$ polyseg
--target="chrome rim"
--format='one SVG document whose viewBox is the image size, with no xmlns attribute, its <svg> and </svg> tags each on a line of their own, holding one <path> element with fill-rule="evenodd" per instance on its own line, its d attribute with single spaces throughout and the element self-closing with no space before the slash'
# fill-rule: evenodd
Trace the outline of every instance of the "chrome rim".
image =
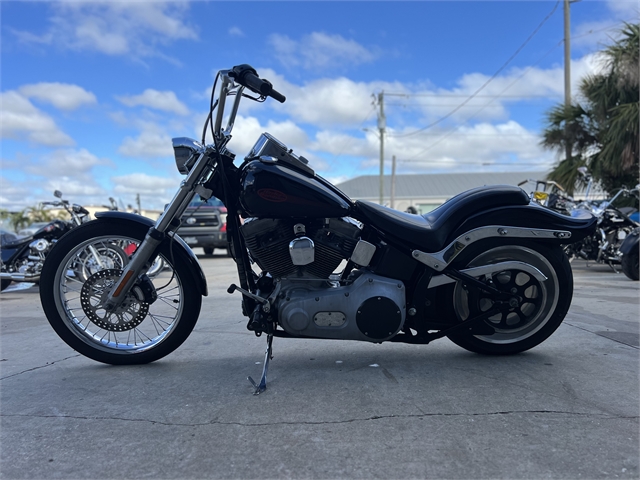
<svg viewBox="0 0 640 480">
<path fill-rule="evenodd" d="M 170 263 L 166 258 L 162 257 L 165 268 L 150 280 L 157 292 L 157 300 L 150 304 L 132 290 L 128 295 L 121 310 L 108 315 L 101 307 L 102 303 L 107 297 L 103 294 L 118 277 L 122 266 L 109 262 L 102 262 L 104 268 L 95 270 L 88 278 L 86 266 L 95 252 L 109 259 L 117 258 L 122 254 L 126 255 L 120 246 L 134 243 L 138 245 L 140 240 L 119 236 L 103 236 L 88 240 L 73 248 L 65 257 L 58 267 L 55 278 L 57 289 L 55 297 L 56 307 L 63 321 L 72 333 L 88 345 L 105 352 L 120 354 L 131 354 L 143 352 L 160 344 L 175 329 L 183 311 L 184 297 L 182 286 Z M 93 266 L 99 264 L 94 257 Z"/>
<path fill-rule="evenodd" d="M 548 278 L 544 281 L 539 281 L 530 274 L 520 270 L 511 269 L 492 274 L 491 279 L 496 288 L 514 295 L 519 299 L 518 305 L 490 317 L 486 322 L 495 329 L 494 335 L 476 335 L 475 337 L 485 342 L 497 344 L 507 344 L 521 341 L 535 334 L 548 322 L 555 310 L 559 296 L 559 284 L 555 270 L 546 258 L 537 251 L 521 246 L 504 246 L 492 249 L 479 255 L 468 264 L 469 267 L 479 266 L 512 260 L 517 260 L 535 267 Z M 454 290 L 454 305 L 459 321 L 489 310 L 493 307 L 493 301 L 486 295 L 466 288 L 462 283 L 458 282 Z"/>
</svg>

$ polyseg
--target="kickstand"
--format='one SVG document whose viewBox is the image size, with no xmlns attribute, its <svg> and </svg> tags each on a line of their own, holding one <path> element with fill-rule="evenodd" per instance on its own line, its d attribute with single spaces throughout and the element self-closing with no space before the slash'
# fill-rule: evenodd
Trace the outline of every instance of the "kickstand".
<svg viewBox="0 0 640 480">
<path fill-rule="evenodd" d="M 266 381 L 269 362 L 273 357 L 272 352 L 272 348 L 273 334 L 267 334 L 267 348 L 265 354 L 265 359 L 261 379 L 259 385 L 254 381 L 251 376 L 247 377 L 255 389 L 254 395 L 258 395 L 266 390 Z"/>
</svg>

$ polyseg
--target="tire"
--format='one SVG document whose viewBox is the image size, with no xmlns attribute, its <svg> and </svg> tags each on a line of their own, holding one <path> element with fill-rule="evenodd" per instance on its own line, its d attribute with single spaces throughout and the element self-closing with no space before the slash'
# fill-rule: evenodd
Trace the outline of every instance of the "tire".
<svg viewBox="0 0 640 480">
<path fill-rule="evenodd" d="M 448 336 L 454 343 L 472 352 L 490 355 L 501 355 L 516 354 L 537 346 L 549 337 L 561 324 L 570 306 L 573 292 L 573 275 L 568 259 L 560 246 L 531 243 L 509 244 L 502 243 L 494 239 L 484 242 L 480 245 L 469 247 L 470 251 L 463 253 L 464 257 L 454 263 L 458 269 L 512 260 L 526 263 L 535 267 L 548 278 L 544 281 L 539 281 L 530 274 L 521 270 L 513 269 L 493 274 L 492 278 L 495 287 L 508 292 L 512 291 L 519 300 L 518 306 L 493 316 L 484 322 L 496 329 L 493 335 L 456 334 Z M 452 314 L 458 322 L 490 310 L 493 301 L 476 289 L 467 289 L 460 281 L 448 288 L 451 300 Z"/>
<path fill-rule="evenodd" d="M 213 255 L 214 249 L 213 247 L 203 247 L 204 254 L 208 256 L 209 256 Z"/>
<path fill-rule="evenodd" d="M 4 291 L 12 282 L 12 280 L 8 279 L 1 279 L 0 282 L 0 291 Z"/>
<path fill-rule="evenodd" d="M 636 244 L 635 249 L 627 254 L 622 256 L 621 265 L 624 273 L 630 280 L 638 281 L 639 279 L 640 268 L 639 263 L 639 251 Z"/>
<path fill-rule="evenodd" d="M 61 239 L 49 253 L 41 274 L 40 295 L 43 308 L 49 322 L 58 335 L 73 349 L 98 362 L 116 365 L 128 365 L 149 363 L 168 355 L 182 344 L 193 330 L 199 315 L 202 299 L 194 279 L 187 266 L 188 260 L 185 253 L 175 248 L 170 252 L 171 242 L 161 244 L 159 254 L 167 268 L 148 281 L 155 287 L 158 297 L 156 301 L 149 303 L 135 296 L 132 290 L 126 298 L 128 305 L 122 311 L 108 315 L 100 306 L 102 302 L 101 292 L 107 292 L 123 271 L 116 268 L 108 268 L 94 273 L 86 280 L 75 264 L 83 262 L 90 245 L 103 252 L 114 246 L 119 250 L 122 241 L 139 243 L 143 240 L 148 228 L 136 223 L 122 221 L 118 222 L 97 220 L 78 227 Z"/>
</svg>

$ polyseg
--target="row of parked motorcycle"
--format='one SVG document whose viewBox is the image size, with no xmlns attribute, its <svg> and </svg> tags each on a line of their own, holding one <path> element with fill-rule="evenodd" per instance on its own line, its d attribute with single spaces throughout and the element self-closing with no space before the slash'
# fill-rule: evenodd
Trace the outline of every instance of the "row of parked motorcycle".
<svg viewBox="0 0 640 480">
<path fill-rule="evenodd" d="M 69 220 L 56 219 L 42 226 L 28 235 L 20 237 L 3 235 L 0 245 L 1 260 L 0 269 L 1 290 L 5 290 L 12 282 L 25 282 L 38 283 L 47 254 L 59 239 L 65 234 L 74 228 L 86 222 L 90 219 L 89 213 L 83 206 L 71 203 L 63 198 L 62 192 L 55 190 L 54 195 L 58 200 L 50 202 L 43 202 L 43 205 L 65 210 L 69 215 Z M 137 248 L 138 244 L 128 241 L 117 241 L 111 240 L 106 244 L 101 246 L 93 247 L 89 254 L 82 255 L 76 259 L 74 268 L 69 274 L 76 277 L 80 280 L 88 278 L 98 271 L 106 269 L 121 268 L 128 263 L 130 257 Z M 158 257 L 147 274 L 151 278 L 164 269 L 164 261 Z M 117 210 L 117 206 L 111 198 L 111 205 L 104 207 L 110 210 Z"/>
<path fill-rule="evenodd" d="M 546 207 L 569 216 L 576 216 L 585 209 L 597 218 L 597 229 L 593 234 L 576 243 L 565 245 L 564 250 L 570 260 L 581 259 L 600 264 L 608 265 L 617 273 L 620 269 L 629 279 L 637 281 L 639 277 L 639 252 L 640 222 L 638 206 L 640 184 L 631 190 L 622 185 L 609 200 L 589 200 L 594 187 L 593 178 L 584 166 L 577 169 L 587 185 L 584 194 L 585 200 L 577 201 L 567 194 L 563 187 L 556 182 L 543 180 L 526 180 L 520 183 L 520 187 L 529 182 L 537 184 L 531 195 L 532 200 Z"/>
</svg>

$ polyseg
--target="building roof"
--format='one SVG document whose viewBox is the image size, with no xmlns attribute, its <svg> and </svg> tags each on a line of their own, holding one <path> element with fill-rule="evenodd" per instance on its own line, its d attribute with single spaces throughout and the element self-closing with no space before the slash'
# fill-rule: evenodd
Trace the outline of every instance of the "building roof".
<svg viewBox="0 0 640 480">
<path fill-rule="evenodd" d="M 396 175 L 395 198 L 449 198 L 461 192 L 477 187 L 488 185 L 517 185 L 521 182 L 529 179 L 538 180 L 546 179 L 548 171 L 538 171 L 536 172 L 501 172 L 426 174 L 410 174 Z M 379 198 L 379 175 L 366 175 L 351 179 L 337 185 L 339 189 L 351 198 L 356 199 Z M 391 177 L 386 175 L 384 179 L 384 196 L 389 199 L 391 191 Z M 530 183 L 522 187 L 528 192 L 535 189 L 535 183 Z"/>
</svg>

